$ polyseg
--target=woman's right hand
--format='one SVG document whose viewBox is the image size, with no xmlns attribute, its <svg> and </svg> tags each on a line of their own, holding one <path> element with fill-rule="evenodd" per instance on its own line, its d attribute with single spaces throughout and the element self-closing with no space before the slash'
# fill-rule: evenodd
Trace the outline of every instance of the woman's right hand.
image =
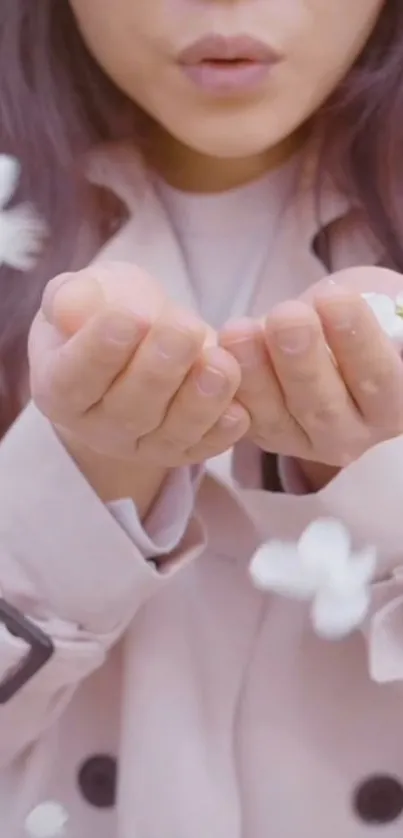
<svg viewBox="0 0 403 838">
<path fill-rule="evenodd" d="M 207 326 L 195 316 L 170 302 L 160 285 L 132 265 L 109 264 L 56 278 L 46 288 L 41 308 L 32 325 L 29 343 L 31 398 L 55 426 L 61 438 L 110 458 L 147 463 L 169 468 L 202 461 L 229 448 L 245 434 L 249 425 L 248 412 L 233 399 L 240 383 L 240 369 L 234 358 L 210 339 Z"/>
</svg>

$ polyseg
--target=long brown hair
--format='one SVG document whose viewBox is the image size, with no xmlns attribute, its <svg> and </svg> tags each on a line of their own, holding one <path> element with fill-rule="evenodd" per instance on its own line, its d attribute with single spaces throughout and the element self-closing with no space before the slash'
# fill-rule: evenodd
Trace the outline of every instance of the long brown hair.
<svg viewBox="0 0 403 838">
<path fill-rule="evenodd" d="M 51 276 L 69 267 L 84 218 L 102 241 L 112 205 L 87 183 L 77 164 L 94 145 L 135 135 L 136 108 L 106 77 L 86 49 L 67 0 L 0 0 L 0 152 L 14 154 L 22 162 L 22 177 L 17 200 L 30 200 L 48 222 L 50 231 L 49 245 L 43 259 L 32 274 L 22 274 L 3 267 L 0 271 L 0 437 L 14 420 L 21 407 L 21 383 L 26 373 L 26 341 L 30 323 L 38 307 L 43 287 Z M 403 272 L 403 220 L 400 208 L 403 183 L 403 0 L 386 0 L 370 40 L 356 64 L 318 116 L 324 124 L 323 165 L 338 173 L 351 194 L 364 208 L 370 226 L 387 254 L 389 264 Z"/>
</svg>

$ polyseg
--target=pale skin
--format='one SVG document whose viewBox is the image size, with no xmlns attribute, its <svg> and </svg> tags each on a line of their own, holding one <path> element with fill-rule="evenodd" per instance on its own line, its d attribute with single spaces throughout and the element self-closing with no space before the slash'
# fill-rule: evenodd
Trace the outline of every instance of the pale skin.
<svg viewBox="0 0 403 838">
<path fill-rule="evenodd" d="M 33 324 L 29 345 L 32 395 L 38 406 L 51 420 L 80 467 L 104 501 L 133 496 L 141 514 L 145 515 L 170 467 L 201 462 L 233 444 L 247 432 L 250 422 L 247 411 L 234 400 L 241 378 L 239 364 L 226 350 L 212 343 L 210 330 L 195 316 L 171 304 L 159 284 L 129 265 L 112 265 L 53 280 L 45 292 L 42 307 Z"/>
<path fill-rule="evenodd" d="M 143 518 L 158 493 L 168 469 L 181 464 L 198 462 L 228 448 L 248 433 L 263 449 L 302 458 L 314 489 L 328 481 L 332 473 L 379 441 L 403 432 L 401 361 L 357 292 L 375 290 L 394 295 L 403 285 L 400 275 L 367 270 L 364 278 L 348 272 L 337 279 L 344 292 L 329 285 L 305 301 L 289 301 L 269 313 L 264 323 L 231 324 L 217 337 L 191 314 L 174 308 L 155 278 L 146 280 L 131 266 L 86 270 L 64 282 L 54 279 L 32 328 L 30 343 L 31 382 L 33 397 L 51 420 L 83 472 L 103 500 L 132 496 Z M 258 0 L 254 2 L 194 4 L 189 0 L 179 0 L 181 14 L 172 15 L 172 3 L 122 0 L 70 0 L 90 50 L 110 77 L 151 117 L 150 159 L 163 176 L 180 189 L 218 191 L 247 182 L 285 159 L 304 138 L 300 129 L 337 85 L 361 51 L 384 5 L 383 0 Z M 284 58 L 260 93 L 237 98 L 220 107 L 181 76 L 175 60 L 178 52 L 192 40 L 210 32 L 238 33 L 240 18 L 243 32 L 260 37 L 283 52 Z M 172 345 L 187 345 L 180 357 L 156 349 L 169 339 Z M 202 387 L 200 375 L 209 369 L 217 386 Z M 305 347 L 290 349 L 305 327 Z M 122 336 L 113 338 L 108 330 L 113 323 L 122 327 Z"/>
<path fill-rule="evenodd" d="M 242 382 L 236 397 L 247 409 L 251 418 L 249 434 L 262 449 L 298 458 L 314 489 L 320 488 L 342 467 L 348 465 L 377 443 L 401 434 L 403 429 L 403 366 L 398 350 L 380 328 L 370 308 L 362 298 L 361 293 L 371 291 L 388 294 L 393 300 L 403 288 L 403 276 L 392 271 L 374 267 L 343 271 L 309 289 L 302 300 L 286 302 L 276 307 L 261 324 L 248 320 L 228 325 L 221 334 L 221 342 L 237 359 L 243 369 Z"/>
</svg>

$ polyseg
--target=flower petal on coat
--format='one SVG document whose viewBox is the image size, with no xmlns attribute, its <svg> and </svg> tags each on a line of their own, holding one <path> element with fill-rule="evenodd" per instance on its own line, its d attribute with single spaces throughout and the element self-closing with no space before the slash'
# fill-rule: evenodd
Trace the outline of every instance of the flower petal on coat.
<svg viewBox="0 0 403 838">
<path fill-rule="evenodd" d="M 316 592 L 317 588 L 316 577 L 308 573 L 300 560 L 295 544 L 273 540 L 261 546 L 256 552 L 251 561 L 250 572 L 256 587 L 281 595 L 303 600 L 309 600 Z"/>
<path fill-rule="evenodd" d="M 369 610 L 371 600 L 370 591 L 363 587 L 350 596 L 339 596 L 332 589 L 324 589 L 317 594 L 312 605 L 311 618 L 316 633 L 321 637 L 328 640 L 342 639 L 361 626 Z"/>
</svg>

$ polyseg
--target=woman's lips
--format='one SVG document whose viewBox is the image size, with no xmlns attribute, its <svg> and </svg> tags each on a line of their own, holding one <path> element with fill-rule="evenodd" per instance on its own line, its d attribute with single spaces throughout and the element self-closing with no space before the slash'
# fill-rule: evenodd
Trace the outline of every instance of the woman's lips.
<svg viewBox="0 0 403 838">
<path fill-rule="evenodd" d="M 225 38 L 221 36 L 211 35 L 199 40 L 182 52 L 179 57 L 180 66 L 191 81 L 204 90 L 216 93 L 242 92 L 259 86 L 267 77 L 272 67 L 281 61 L 281 56 L 266 44 L 251 37 L 241 36 L 233 38 Z"/>
</svg>

